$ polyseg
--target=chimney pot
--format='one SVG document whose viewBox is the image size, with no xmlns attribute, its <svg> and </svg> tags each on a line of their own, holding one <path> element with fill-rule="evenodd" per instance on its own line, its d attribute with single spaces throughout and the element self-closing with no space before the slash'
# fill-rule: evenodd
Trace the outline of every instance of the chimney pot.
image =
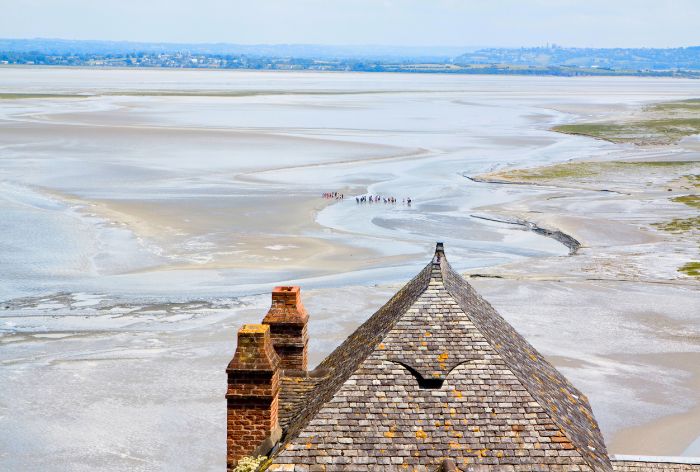
<svg viewBox="0 0 700 472">
<path fill-rule="evenodd" d="M 308 362 L 308 336 L 307 331 L 308 315 L 301 300 L 300 287 L 296 286 L 278 286 L 273 289 L 271 306 L 263 321 L 264 325 L 269 325 L 272 342 L 276 351 L 280 358 L 284 369 L 299 370 L 306 370 Z"/>
</svg>

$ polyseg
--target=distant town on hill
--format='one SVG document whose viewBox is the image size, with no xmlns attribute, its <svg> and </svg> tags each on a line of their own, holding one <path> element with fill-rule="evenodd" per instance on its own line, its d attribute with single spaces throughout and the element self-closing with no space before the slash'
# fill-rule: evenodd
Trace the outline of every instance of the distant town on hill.
<svg viewBox="0 0 700 472">
<path fill-rule="evenodd" d="M 623 75 L 700 77 L 700 46 L 661 49 L 649 48 L 575 48 L 552 45 L 523 48 L 493 48 L 353 46 L 289 45 L 262 45 L 159 43 L 63 40 L 59 39 L 0 39 L 0 65 L 31 65 L 56 66 L 190 68 L 390 72 L 480 74 L 557 75 L 564 76 L 593 75 Z"/>
</svg>

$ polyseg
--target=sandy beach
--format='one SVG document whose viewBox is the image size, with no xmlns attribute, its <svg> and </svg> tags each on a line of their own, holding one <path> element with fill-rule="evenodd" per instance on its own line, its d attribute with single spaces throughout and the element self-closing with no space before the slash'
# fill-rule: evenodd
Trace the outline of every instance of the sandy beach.
<svg viewBox="0 0 700 472">
<path fill-rule="evenodd" d="M 657 224 L 698 214 L 694 209 L 669 199 L 689 192 L 682 176 L 698 174 L 700 141 L 691 137 L 676 145 L 641 147 L 552 132 L 550 127 L 592 118 L 611 119 L 654 101 L 693 99 L 698 84 L 683 79 L 499 77 L 429 75 L 198 71 L 33 69 L 3 68 L 0 82 L 4 92 L 57 94 L 62 97 L 0 99 L 0 298 L 0 455 L 0 468 L 11 470 L 162 470 L 176 466 L 188 470 L 220 470 L 224 462 L 225 366 L 233 353 L 237 326 L 260 319 L 269 304 L 269 288 L 280 283 L 301 284 L 310 319 L 311 365 L 320 361 L 426 263 L 437 240 L 444 240 L 450 262 L 534 345 L 589 397 L 612 454 L 700 455 L 700 371 L 700 282 L 677 269 L 698 256 L 695 235 L 664 232 Z M 598 162 L 594 175 L 494 184 L 510 169 L 541 168 L 571 161 Z M 566 233 L 581 243 L 575 252 L 558 240 L 511 223 L 518 220 Z M 412 198 L 413 204 L 358 206 L 353 196 L 367 194 Z M 685 162 L 664 167 L 610 164 L 620 162 Z M 345 200 L 322 199 L 321 192 L 346 193 Z"/>
</svg>

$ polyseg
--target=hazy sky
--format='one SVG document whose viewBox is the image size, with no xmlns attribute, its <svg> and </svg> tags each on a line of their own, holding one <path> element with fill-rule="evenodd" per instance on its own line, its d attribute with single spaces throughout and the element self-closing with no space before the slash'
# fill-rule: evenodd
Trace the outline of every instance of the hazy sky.
<svg viewBox="0 0 700 472">
<path fill-rule="evenodd" d="M 496 46 L 542 45 L 548 42 L 571 46 L 622 47 L 662 47 L 700 45 L 700 0 L 242 0 L 0 0 L 0 38 L 50 37 L 72 39 L 97 39 L 172 42 L 281 43 L 416 45 L 457 46 L 491 45 Z"/>
</svg>

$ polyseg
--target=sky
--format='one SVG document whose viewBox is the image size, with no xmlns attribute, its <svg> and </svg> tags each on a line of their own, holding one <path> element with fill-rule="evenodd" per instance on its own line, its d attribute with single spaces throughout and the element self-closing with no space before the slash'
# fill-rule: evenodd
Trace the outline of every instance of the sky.
<svg viewBox="0 0 700 472">
<path fill-rule="evenodd" d="M 0 0 L 0 38 L 49 38 L 115 40 L 162 42 L 264 44 L 380 45 L 401 46 L 491 46 L 502 47 L 535 46 L 554 43 L 565 46 L 594 47 L 671 47 L 700 45 L 700 0 L 242 0 Z"/>
</svg>

